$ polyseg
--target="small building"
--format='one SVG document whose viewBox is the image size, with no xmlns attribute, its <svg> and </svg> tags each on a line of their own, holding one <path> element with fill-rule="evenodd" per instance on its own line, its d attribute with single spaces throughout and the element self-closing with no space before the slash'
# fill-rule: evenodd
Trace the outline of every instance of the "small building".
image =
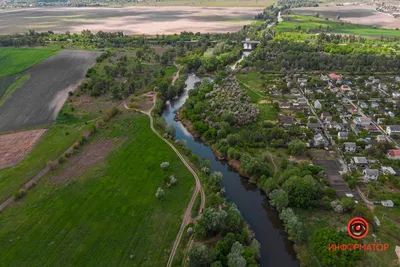
<svg viewBox="0 0 400 267">
<path fill-rule="evenodd" d="M 384 200 L 382 201 L 381 202 L 382 206 L 387 207 L 394 207 L 394 204 L 392 200 Z"/>
<path fill-rule="evenodd" d="M 378 135 L 376 138 L 377 142 L 382 143 L 387 141 L 386 136 L 384 135 Z"/>
<path fill-rule="evenodd" d="M 386 131 L 386 132 L 389 136 L 394 135 L 400 135 L 400 125 L 389 125 L 391 126 L 387 126 Z"/>
<path fill-rule="evenodd" d="M 319 100 L 315 100 L 314 105 L 315 108 L 317 109 L 321 109 L 322 107 L 322 105 Z"/>
<path fill-rule="evenodd" d="M 389 150 L 387 155 L 388 159 L 396 160 L 400 160 L 400 150 L 396 149 L 393 149 Z"/>
<path fill-rule="evenodd" d="M 388 175 L 386 174 L 396 175 L 396 171 L 391 167 L 387 167 L 383 166 L 381 168 L 383 174 Z"/>
<path fill-rule="evenodd" d="M 311 129 L 316 132 L 321 132 L 323 130 L 323 126 L 319 123 L 307 123 L 307 127 L 310 129 Z"/>
<path fill-rule="evenodd" d="M 260 42 L 258 41 L 253 41 L 248 38 L 247 37 L 245 41 L 242 41 L 243 45 L 243 50 L 246 51 L 251 51 L 255 49 L 256 47 Z"/>
<path fill-rule="evenodd" d="M 337 136 L 338 134 L 338 139 L 341 140 L 347 140 L 349 135 L 349 133 L 347 132 L 338 132 Z"/>
<path fill-rule="evenodd" d="M 348 153 L 352 153 L 356 152 L 356 143 L 354 142 L 345 142 L 344 145 L 344 151 Z"/>
<path fill-rule="evenodd" d="M 364 182 L 377 181 L 378 177 L 379 177 L 379 170 L 377 169 L 364 169 L 363 172 Z"/>
<path fill-rule="evenodd" d="M 320 119 L 323 120 L 329 116 L 330 116 L 330 113 L 328 112 L 323 112 L 322 114 L 321 112 Z"/>
<path fill-rule="evenodd" d="M 290 109 L 291 107 L 291 103 L 287 102 L 280 102 L 279 105 L 280 109 Z"/>
<path fill-rule="evenodd" d="M 288 116 L 280 116 L 279 115 L 278 120 L 282 125 L 282 126 L 287 127 L 292 126 L 294 124 L 293 119 L 292 117 Z"/>
<path fill-rule="evenodd" d="M 331 80 L 338 80 L 343 79 L 343 76 L 339 74 L 333 73 L 331 73 L 328 75 Z"/>
<path fill-rule="evenodd" d="M 358 117 L 354 118 L 354 123 L 360 126 L 367 126 L 371 125 L 372 120 L 370 119 L 372 118 L 364 117 Z"/>
<path fill-rule="evenodd" d="M 307 102 L 308 101 L 304 98 L 298 98 L 298 100 L 297 100 L 299 105 L 303 106 L 308 105 Z"/>
<path fill-rule="evenodd" d="M 327 139 L 321 134 L 316 134 L 314 137 L 314 146 L 317 147 L 325 147 L 329 145 L 329 143 Z"/>
<path fill-rule="evenodd" d="M 392 95 L 392 97 L 398 99 L 396 98 L 400 98 L 400 92 L 393 92 Z"/>
<path fill-rule="evenodd" d="M 378 88 L 381 90 L 385 90 L 383 91 L 387 90 L 387 85 L 383 83 L 379 83 Z"/>
<path fill-rule="evenodd" d="M 366 157 L 353 157 L 352 159 L 352 163 L 357 166 L 360 167 L 364 167 L 368 165 L 368 161 Z"/>
<path fill-rule="evenodd" d="M 351 91 L 351 87 L 349 85 L 345 84 L 341 86 L 341 91 Z"/>
</svg>

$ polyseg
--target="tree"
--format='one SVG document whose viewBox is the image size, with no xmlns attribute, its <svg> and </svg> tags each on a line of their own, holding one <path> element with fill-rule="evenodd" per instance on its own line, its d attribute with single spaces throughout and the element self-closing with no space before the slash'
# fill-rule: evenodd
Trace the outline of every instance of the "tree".
<svg viewBox="0 0 400 267">
<path fill-rule="evenodd" d="M 163 198 L 165 194 L 163 189 L 160 187 L 157 189 L 156 196 L 158 199 L 162 199 Z"/>
<path fill-rule="evenodd" d="M 311 247 L 321 265 L 331 267 L 346 267 L 357 266 L 357 260 L 361 259 L 362 251 L 358 250 L 351 251 L 338 249 L 336 250 L 328 250 L 328 245 L 333 244 L 355 244 L 358 242 L 348 236 L 343 232 L 339 232 L 332 228 L 321 228 L 316 230 L 315 230 L 312 236 Z"/>
<path fill-rule="evenodd" d="M 303 177 L 297 176 L 293 176 L 284 182 L 283 186 L 283 190 L 286 191 L 289 197 L 289 204 L 298 207 L 306 208 L 310 207 L 314 205 L 319 196 L 319 184 L 311 175 L 307 175 Z"/>
<path fill-rule="evenodd" d="M 234 233 L 238 233 L 242 231 L 244 224 L 244 220 L 240 212 L 235 204 L 232 204 L 229 208 L 227 212 L 227 216 L 226 216 L 223 229 L 225 233 L 230 233 L 228 232 Z"/>
<path fill-rule="evenodd" d="M 288 148 L 291 155 L 299 156 L 300 155 L 304 155 L 306 150 L 306 144 L 300 140 L 297 139 L 290 142 Z"/>
<path fill-rule="evenodd" d="M 279 216 L 280 218 L 284 223 L 285 230 L 289 236 L 289 239 L 293 241 L 298 244 L 303 242 L 305 238 L 304 233 L 304 229 L 303 224 L 299 221 L 297 216 L 296 216 L 291 208 L 285 208 L 287 209 L 283 209 Z"/>
<path fill-rule="evenodd" d="M 172 175 L 170 177 L 170 183 L 168 184 L 172 185 L 175 185 L 177 183 L 177 179 Z"/>
<path fill-rule="evenodd" d="M 245 267 L 246 265 L 246 261 L 244 257 L 242 256 L 243 250 L 244 252 L 243 247 L 239 242 L 235 242 L 232 247 L 231 250 L 231 251 L 228 255 L 228 266 L 231 267 Z"/>
<path fill-rule="evenodd" d="M 217 211 L 213 208 L 207 208 L 199 220 L 195 227 L 195 231 L 197 235 L 201 237 L 212 236 L 216 235 L 222 228 L 224 224 L 225 218 L 227 217 L 227 213 L 223 210 L 219 211 Z"/>
<path fill-rule="evenodd" d="M 167 124 L 165 128 L 165 130 L 170 136 L 174 138 L 176 134 L 176 130 L 174 126 L 171 124 Z"/>
<path fill-rule="evenodd" d="M 161 168 L 163 169 L 167 169 L 169 166 L 169 162 L 162 162 L 160 165 Z"/>
<path fill-rule="evenodd" d="M 261 246 L 259 242 L 254 238 L 251 244 L 251 248 L 255 253 L 256 257 L 259 257 L 257 258 L 261 257 L 260 248 Z"/>
<path fill-rule="evenodd" d="M 355 205 L 355 204 L 354 200 L 350 198 L 345 196 L 345 197 L 342 198 L 341 202 L 341 206 L 342 206 L 344 211 L 352 211 L 354 209 Z"/>
<path fill-rule="evenodd" d="M 287 207 L 289 203 L 289 200 L 288 195 L 284 190 L 280 189 L 274 189 L 269 195 L 270 200 L 270 204 L 275 207 L 279 212 L 283 210 L 282 209 Z"/>
<path fill-rule="evenodd" d="M 189 266 L 192 267 L 199 267 L 208 266 L 210 262 L 208 249 L 207 248 L 205 245 L 201 244 L 199 245 L 193 246 L 189 252 L 188 257 L 189 255 Z"/>
</svg>

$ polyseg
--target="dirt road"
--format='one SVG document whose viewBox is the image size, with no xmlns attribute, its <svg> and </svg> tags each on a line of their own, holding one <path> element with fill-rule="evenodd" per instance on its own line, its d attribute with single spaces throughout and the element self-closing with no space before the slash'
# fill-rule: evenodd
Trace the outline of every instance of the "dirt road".
<svg viewBox="0 0 400 267">
<path fill-rule="evenodd" d="M 161 139 L 166 143 L 167 143 L 180 159 L 192 174 L 196 181 L 196 185 L 195 190 L 189 203 L 184 214 L 181 226 L 175 241 L 172 249 L 167 263 L 167 267 L 171 266 L 177 249 L 179 245 L 181 239 L 186 225 L 195 220 L 191 220 L 191 213 L 194 203 L 199 192 L 200 192 L 201 196 L 201 203 L 199 211 L 199 215 L 204 210 L 205 204 L 205 195 L 203 189 L 202 189 L 200 180 L 197 174 L 190 165 L 181 154 L 170 141 L 164 138 L 154 127 L 153 117 L 152 117 L 151 113 L 155 106 L 156 100 L 156 93 L 152 94 L 153 98 L 153 106 L 148 112 L 142 111 L 141 112 L 149 117 L 150 121 L 150 127 L 153 132 Z M 129 109 L 125 102 L 123 104 L 126 109 Z M 197 216 L 196 219 L 197 219 L 201 216 Z"/>
</svg>

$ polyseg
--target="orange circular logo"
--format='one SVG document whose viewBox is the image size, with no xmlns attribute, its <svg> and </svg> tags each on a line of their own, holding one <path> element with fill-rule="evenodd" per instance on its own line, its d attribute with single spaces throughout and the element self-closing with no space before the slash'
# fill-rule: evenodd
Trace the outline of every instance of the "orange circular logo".
<svg viewBox="0 0 400 267">
<path fill-rule="evenodd" d="M 368 228 L 368 222 L 364 219 L 360 217 L 356 217 L 352 219 L 348 222 L 348 224 L 347 229 L 350 236 L 355 239 L 360 239 L 364 238 L 367 234 L 369 229 Z"/>
</svg>

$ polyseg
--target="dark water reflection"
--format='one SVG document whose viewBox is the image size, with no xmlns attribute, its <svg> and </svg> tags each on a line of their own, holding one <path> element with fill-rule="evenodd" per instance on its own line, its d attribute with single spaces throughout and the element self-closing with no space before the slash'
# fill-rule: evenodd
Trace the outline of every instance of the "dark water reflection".
<svg viewBox="0 0 400 267">
<path fill-rule="evenodd" d="M 211 170 L 223 173 L 222 186 L 225 187 L 227 200 L 235 203 L 241 212 L 246 221 L 250 224 L 251 228 L 255 233 L 256 238 L 261 244 L 261 266 L 276 267 L 284 267 L 299 266 L 299 262 L 296 259 L 292 244 L 286 237 L 280 220 L 276 211 L 272 210 L 265 196 L 254 184 L 249 183 L 247 179 L 243 178 L 231 169 L 226 162 L 222 162 L 217 159 L 211 149 L 194 138 L 184 127 L 181 123 L 174 120 L 175 113 L 185 102 L 188 97 L 187 90 L 180 98 L 170 102 L 164 111 L 163 116 L 168 124 L 172 124 L 176 130 L 176 137 L 179 141 L 183 139 L 187 140 L 187 146 L 196 154 L 211 161 Z M 192 89 L 195 83 L 202 80 L 198 77 L 190 75 L 186 82 L 188 90 Z"/>
</svg>

